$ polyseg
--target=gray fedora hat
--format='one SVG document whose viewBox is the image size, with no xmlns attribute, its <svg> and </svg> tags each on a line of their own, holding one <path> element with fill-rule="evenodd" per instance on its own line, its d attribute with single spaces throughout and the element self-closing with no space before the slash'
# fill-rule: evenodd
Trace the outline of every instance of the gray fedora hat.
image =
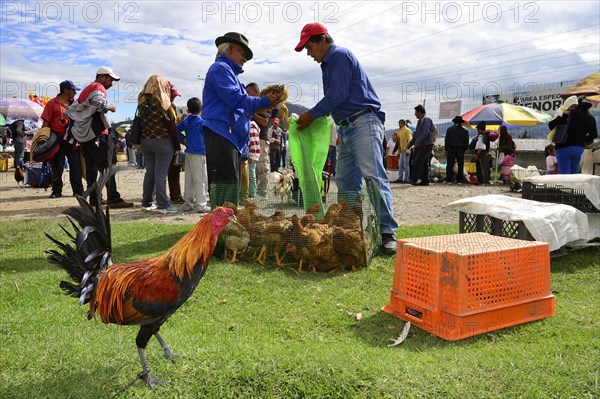
<svg viewBox="0 0 600 399">
<path fill-rule="evenodd" d="M 245 53 L 245 57 L 247 61 L 253 59 L 253 54 L 249 46 L 249 42 L 247 38 L 243 34 L 235 32 L 229 32 L 215 39 L 215 43 L 217 47 L 224 43 L 231 43 L 236 44 L 240 46 L 244 49 Z"/>
</svg>

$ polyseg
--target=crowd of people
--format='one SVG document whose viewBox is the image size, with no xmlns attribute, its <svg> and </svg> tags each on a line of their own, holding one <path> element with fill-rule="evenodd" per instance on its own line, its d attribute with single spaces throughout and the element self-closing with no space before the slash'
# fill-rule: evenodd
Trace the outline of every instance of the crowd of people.
<svg viewBox="0 0 600 399">
<path fill-rule="evenodd" d="M 266 199 L 269 174 L 287 167 L 287 126 L 282 130 L 276 107 L 281 100 L 274 95 L 260 96 L 260 87 L 255 83 L 242 84 L 239 78 L 245 63 L 254 57 L 248 40 L 242 33 L 230 32 L 216 38 L 217 56 L 207 72 L 202 98 L 192 97 L 187 100 L 187 114 L 178 119 L 174 101 L 180 94 L 174 84 L 159 74 L 150 76 L 139 94 L 136 115 L 141 121 L 140 146 L 128 145 L 130 162 L 145 168 L 141 206 L 144 211 L 175 214 L 181 211 L 205 213 L 228 202 L 236 204 L 245 198 Z M 387 140 L 384 132 L 385 114 L 375 90 L 360 63 L 349 49 L 335 44 L 325 25 L 310 22 L 303 27 L 295 51 L 303 51 L 319 64 L 322 72 L 324 97 L 312 108 L 297 117 L 297 129 L 301 134 L 316 118 L 330 116 L 335 121 L 325 170 L 335 177 L 338 190 L 352 205 L 365 182 L 380 192 L 379 219 L 383 254 L 394 255 L 397 247 L 395 236 L 398 224 L 394 216 L 391 188 L 386 169 L 398 170 L 398 177 L 394 182 L 428 187 L 430 166 L 437 129 L 423 105 L 414 106 L 415 126 L 407 119 L 399 119 L 397 131 Z M 61 81 L 58 95 L 47 102 L 42 117 L 43 125 L 60 137 L 59 151 L 51 160 L 54 177 L 51 199 L 63 196 L 62 175 L 68 160 L 72 195 L 83 195 L 82 178 L 84 169 L 90 203 L 95 204 L 101 196 L 96 195 L 98 174 L 108 168 L 110 160 L 116 161 L 107 114 L 116 111 L 116 106 L 107 99 L 106 91 L 121 78 L 110 68 L 102 67 L 97 70 L 94 82 L 82 89 L 69 80 Z M 566 142 L 546 148 L 548 173 L 576 173 L 584 146 L 597 136 L 594 120 L 589 113 L 589 101 L 570 97 L 549 127 L 566 124 L 570 136 Z M 457 115 L 445 134 L 444 149 L 447 157 L 446 184 L 465 182 L 465 153 L 472 149 L 478 184 L 490 184 L 489 154 L 491 137 L 484 122 L 477 124 L 477 137 L 470 142 L 464 119 Z M 510 169 L 516 158 L 516 146 L 505 126 L 501 126 L 498 145 L 501 181 L 510 182 Z M 133 203 L 122 199 L 114 175 L 108 180 L 106 201 L 113 208 L 133 207 Z M 22 140 L 16 135 L 15 154 L 21 157 Z M 180 175 L 182 164 L 185 172 L 185 191 L 181 194 Z"/>
</svg>

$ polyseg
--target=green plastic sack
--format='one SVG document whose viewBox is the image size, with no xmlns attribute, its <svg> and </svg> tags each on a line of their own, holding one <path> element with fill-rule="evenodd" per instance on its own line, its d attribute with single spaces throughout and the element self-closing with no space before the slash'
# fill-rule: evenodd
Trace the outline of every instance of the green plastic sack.
<svg viewBox="0 0 600 399">
<path fill-rule="evenodd" d="M 294 168 L 299 180 L 299 186 L 302 192 L 303 202 L 305 211 L 310 207 L 318 205 L 320 210 L 314 215 L 318 218 L 324 217 L 323 205 L 321 197 L 322 177 L 322 172 L 328 155 L 331 132 L 333 122 L 331 118 L 321 117 L 314 120 L 308 127 L 301 131 L 297 131 L 297 122 L 296 118 L 290 118 L 289 137 L 289 142 L 291 158 Z"/>
</svg>

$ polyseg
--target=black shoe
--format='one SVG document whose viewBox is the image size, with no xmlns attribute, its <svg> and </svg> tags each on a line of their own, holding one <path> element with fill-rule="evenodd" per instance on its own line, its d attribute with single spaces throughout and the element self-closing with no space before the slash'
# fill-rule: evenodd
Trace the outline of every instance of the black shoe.
<svg viewBox="0 0 600 399">
<path fill-rule="evenodd" d="M 382 234 L 382 251 L 384 255 L 389 255 L 387 256 L 395 255 L 397 250 L 397 242 L 395 238 L 392 234 Z"/>
<path fill-rule="evenodd" d="M 403 181 L 399 179 L 395 180 L 390 183 L 403 183 Z"/>
<path fill-rule="evenodd" d="M 62 194 L 60 193 L 52 193 L 50 196 L 50 198 L 58 198 L 62 197 Z"/>
<path fill-rule="evenodd" d="M 427 182 L 422 182 L 415 185 L 422 186 L 429 186 L 429 183 Z"/>
<path fill-rule="evenodd" d="M 410 184 L 414 186 L 417 186 L 418 185 L 416 181 L 411 181 L 413 180 L 409 181 L 409 185 Z"/>
<path fill-rule="evenodd" d="M 110 201 L 109 204 L 110 208 L 116 209 L 125 208 L 130 208 L 134 206 L 135 205 L 131 202 L 127 202 L 122 199 L 120 199 L 116 201 Z"/>
</svg>

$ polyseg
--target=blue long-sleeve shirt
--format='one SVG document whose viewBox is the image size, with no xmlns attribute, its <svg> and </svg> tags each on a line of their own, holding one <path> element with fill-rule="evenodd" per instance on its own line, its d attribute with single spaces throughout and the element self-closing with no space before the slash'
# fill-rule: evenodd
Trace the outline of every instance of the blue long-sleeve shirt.
<svg viewBox="0 0 600 399">
<path fill-rule="evenodd" d="M 203 118 L 198 115 L 190 114 L 180 122 L 177 124 L 178 138 L 181 143 L 186 145 L 186 152 L 192 154 L 197 154 L 206 155 L 206 148 L 204 142 L 204 135 L 202 129 L 204 122 Z M 181 134 L 185 131 L 185 135 Z"/>
<path fill-rule="evenodd" d="M 381 121 L 385 123 L 385 114 L 381 109 L 381 103 L 368 78 L 357 59 L 348 49 L 332 44 L 322 61 L 321 65 L 324 93 L 324 97 L 308 112 L 311 117 L 316 118 L 331 113 L 333 118 L 337 122 L 346 118 L 369 107 L 375 112 Z"/>
<path fill-rule="evenodd" d="M 270 100 L 266 97 L 261 98 L 248 95 L 244 86 L 239 80 L 237 76 L 244 71 L 227 56 L 222 55 L 211 65 L 206 75 L 203 93 L 203 112 L 204 126 L 228 140 L 242 153 L 244 145 L 248 143 L 250 117 L 259 109 L 268 108 Z"/>
</svg>

